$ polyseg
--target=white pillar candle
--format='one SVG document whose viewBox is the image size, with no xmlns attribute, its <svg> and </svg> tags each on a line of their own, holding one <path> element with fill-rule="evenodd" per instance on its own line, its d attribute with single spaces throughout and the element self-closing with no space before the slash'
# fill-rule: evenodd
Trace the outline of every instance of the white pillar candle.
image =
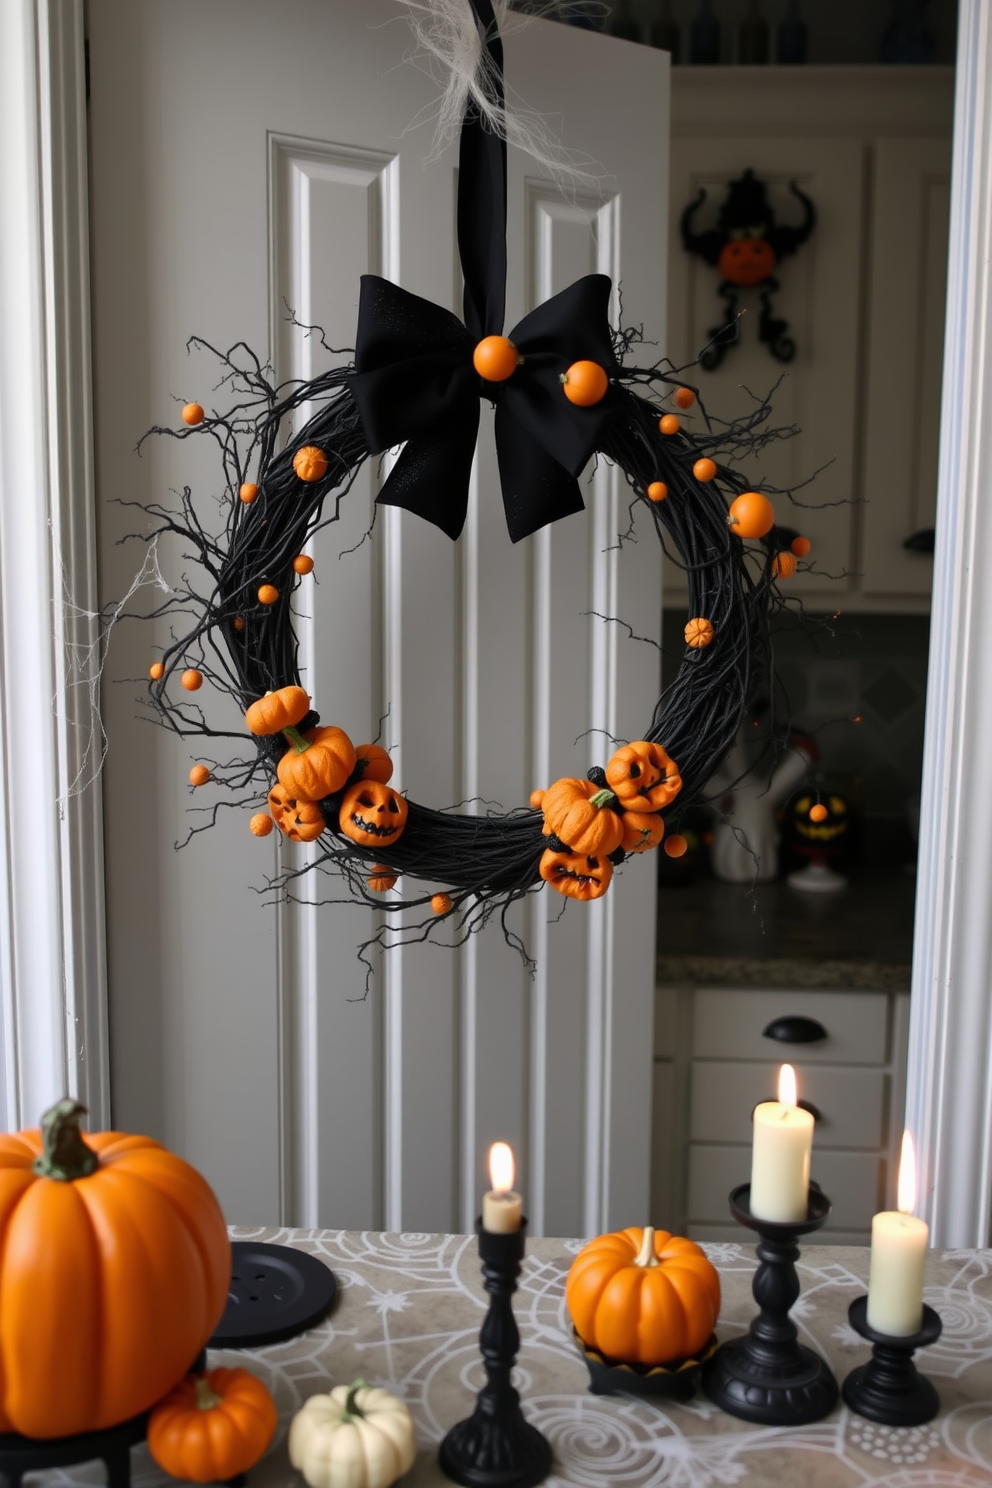
<svg viewBox="0 0 992 1488">
<path fill-rule="evenodd" d="M 879 1333 L 905 1337 L 919 1332 L 922 1322 L 924 1268 L 929 1226 L 910 1212 L 915 1206 L 915 1159 L 911 1135 L 904 1132 L 897 1191 L 897 1210 L 876 1214 L 873 1219 L 867 1309 L 867 1324 Z"/>
<path fill-rule="evenodd" d="M 759 1104 L 754 1111 L 750 1209 L 754 1217 L 772 1222 L 796 1222 L 807 1218 L 811 1153 L 814 1125 L 812 1114 L 798 1107 L 794 1070 L 788 1065 L 783 1065 L 780 1074 L 778 1101 Z"/>
<path fill-rule="evenodd" d="M 483 1196 L 482 1222 L 484 1230 L 494 1233 L 512 1233 L 520 1230 L 522 1217 L 522 1200 L 520 1195 L 512 1191 L 515 1172 L 513 1153 L 507 1143 L 494 1143 L 490 1150 L 489 1166 L 492 1189 Z"/>
</svg>

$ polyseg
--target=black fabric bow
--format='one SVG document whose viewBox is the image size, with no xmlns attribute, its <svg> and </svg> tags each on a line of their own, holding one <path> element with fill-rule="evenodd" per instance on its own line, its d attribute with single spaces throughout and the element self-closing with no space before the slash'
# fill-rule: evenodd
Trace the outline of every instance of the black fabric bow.
<svg viewBox="0 0 992 1488">
<path fill-rule="evenodd" d="M 378 498 L 378 503 L 407 508 L 457 539 L 465 521 L 471 467 L 477 440 L 480 396 L 495 403 L 495 434 L 504 507 L 513 543 L 548 523 L 584 509 L 576 477 L 595 449 L 611 410 L 611 391 L 594 407 L 575 407 L 565 396 L 559 377 L 577 360 L 596 361 L 611 376 L 617 371 L 608 317 L 611 282 L 605 275 L 587 276 L 532 311 L 508 334 L 523 361 L 506 383 L 485 383 L 473 368 L 472 355 L 479 340 L 502 332 L 505 303 L 506 257 L 506 145 L 488 129 L 470 101 L 461 130 L 457 213 L 459 251 L 464 278 L 464 324 L 447 310 L 375 276 L 362 276 L 355 368 L 349 382 L 372 454 L 406 443 Z M 497 106 L 503 106 L 503 53 L 490 0 L 469 0 L 490 64 L 480 75 Z"/>
</svg>

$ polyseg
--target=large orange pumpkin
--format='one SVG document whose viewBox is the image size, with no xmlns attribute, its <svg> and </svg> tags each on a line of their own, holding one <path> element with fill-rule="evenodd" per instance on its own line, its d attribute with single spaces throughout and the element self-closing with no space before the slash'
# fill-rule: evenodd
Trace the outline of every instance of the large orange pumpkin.
<svg viewBox="0 0 992 1488">
<path fill-rule="evenodd" d="M 714 1328 L 720 1309 L 720 1284 L 717 1272 L 700 1247 L 692 1241 L 650 1228 L 633 1227 L 596 1238 L 583 1248 L 571 1266 L 566 1283 L 566 1303 L 579 1337 L 588 1345 L 616 1361 L 652 1365 L 669 1363 L 691 1357 L 704 1347 Z"/>
<path fill-rule="evenodd" d="M 44 1114 L 41 1129 L 0 1135 L 0 1429 L 45 1439 L 111 1427 L 149 1408 L 181 1378 L 215 1329 L 226 1303 L 231 1273 L 231 1251 L 222 1212 L 207 1182 L 190 1166 L 148 1137 L 111 1132 L 82 1135 L 78 1126 L 85 1107 L 67 1097 Z"/>
<path fill-rule="evenodd" d="M 602 788 L 589 781 L 565 777 L 554 782 L 544 794 L 541 805 L 544 817 L 543 835 L 555 835 L 575 853 L 607 856 L 620 845 L 623 833 L 620 817 L 610 806 L 616 802 L 612 790 Z"/>
</svg>

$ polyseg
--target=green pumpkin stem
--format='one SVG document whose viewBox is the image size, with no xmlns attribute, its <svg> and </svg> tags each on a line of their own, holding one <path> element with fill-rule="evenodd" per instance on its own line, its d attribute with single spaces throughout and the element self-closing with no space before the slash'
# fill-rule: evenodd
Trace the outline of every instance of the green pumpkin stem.
<svg viewBox="0 0 992 1488">
<path fill-rule="evenodd" d="M 650 1268 L 660 1264 L 658 1259 L 654 1252 L 654 1239 L 655 1229 L 651 1226 L 646 1226 L 643 1232 L 641 1245 L 634 1262 L 635 1266 Z"/>
<path fill-rule="evenodd" d="M 43 1114 L 40 1122 L 43 1150 L 31 1166 L 35 1174 L 60 1181 L 69 1182 L 91 1175 L 99 1165 L 98 1155 L 86 1144 L 79 1128 L 79 1118 L 87 1113 L 87 1108 L 70 1096 L 59 1101 Z"/>
<path fill-rule="evenodd" d="M 196 1396 L 196 1408 L 201 1411 L 215 1410 L 221 1403 L 221 1397 L 213 1390 L 206 1373 L 194 1376 L 194 1381 Z"/>
<path fill-rule="evenodd" d="M 355 1399 L 356 1395 L 359 1390 L 367 1388 L 367 1382 L 360 1378 L 349 1386 L 342 1417 L 343 1422 L 348 1423 L 355 1420 L 365 1418 L 365 1414 L 357 1405 Z"/>
<path fill-rule="evenodd" d="M 311 741 L 306 740 L 296 727 L 295 725 L 289 725 L 281 731 L 290 744 L 295 748 L 297 754 L 301 754 L 307 751 L 311 746 Z"/>
<path fill-rule="evenodd" d="M 591 805 L 598 809 L 608 806 L 617 804 L 614 792 L 607 787 L 596 792 L 590 799 Z"/>
</svg>

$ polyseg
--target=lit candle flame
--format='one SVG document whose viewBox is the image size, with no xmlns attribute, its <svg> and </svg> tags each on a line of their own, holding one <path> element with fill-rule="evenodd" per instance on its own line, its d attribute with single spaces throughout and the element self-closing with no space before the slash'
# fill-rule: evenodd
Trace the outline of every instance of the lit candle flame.
<svg viewBox="0 0 992 1488">
<path fill-rule="evenodd" d="M 778 1090 L 778 1098 L 780 1103 L 789 1106 L 797 1106 L 797 1084 L 794 1068 L 789 1064 L 782 1064 L 780 1071 Z"/>
<path fill-rule="evenodd" d="M 913 1214 L 916 1204 L 916 1165 L 914 1143 L 910 1132 L 905 1130 L 903 1136 L 897 1186 L 897 1208 L 902 1214 Z"/>
<path fill-rule="evenodd" d="M 515 1166 L 513 1152 L 506 1142 L 497 1142 L 491 1147 L 489 1157 L 489 1170 L 492 1189 L 498 1194 L 506 1193 L 512 1190 L 515 1176 Z"/>
</svg>

